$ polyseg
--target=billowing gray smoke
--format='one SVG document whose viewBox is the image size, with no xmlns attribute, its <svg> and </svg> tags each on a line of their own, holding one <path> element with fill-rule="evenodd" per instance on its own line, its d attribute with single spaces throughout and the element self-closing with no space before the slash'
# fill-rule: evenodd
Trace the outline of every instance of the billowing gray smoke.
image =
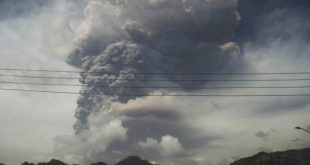
<svg viewBox="0 0 310 165">
<path fill-rule="evenodd" d="M 102 111 L 108 108 L 111 101 L 125 102 L 136 97 L 131 95 L 148 95 L 153 89 L 142 88 L 152 85 L 159 86 L 170 84 L 176 86 L 185 87 L 193 85 L 201 87 L 204 83 L 194 83 L 173 80 L 187 79 L 196 79 L 200 77 L 193 75 L 188 76 L 168 74 L 129 74 L 133 73 L 195 73 L 233 70 L 240 53 L 238 45 L 229 41 L 240 19 L 236 8 L 237 0 L 90 0 L 84 12 L 85 18 L 76 35 L 75 47 L 68 59 L 68 63 L 82 68 L 85 72 L 81 74 L 81 83 L 88 84 L 81 92 L 76 113 L 77 122 L 74 129 L 78 133 L 88 128 L 87 119 L 91 113 Z M 155 79 L 167 80 L 167 82 L 150 81 Z M 100 88 L 96 86 L 109 86 L 106 88 Z M 126 88 L 134 86 L 140 88 Z"/>
</svg>

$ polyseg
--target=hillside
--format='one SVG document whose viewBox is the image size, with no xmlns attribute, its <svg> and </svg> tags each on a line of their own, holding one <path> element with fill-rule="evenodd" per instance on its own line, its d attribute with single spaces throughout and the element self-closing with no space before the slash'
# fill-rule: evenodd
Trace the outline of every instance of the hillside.
<svg viewBox="0 0 310 165">
<path fill-rule="evenodd" d="M 232 165 L 310 165 L 310 148 L 307 149 L 295 150 L 282 151 L 280 152 L 269 153 L 261 152 L 253 156 L 246 158 L 241 159 L 231 164 Z"/>
</svg>

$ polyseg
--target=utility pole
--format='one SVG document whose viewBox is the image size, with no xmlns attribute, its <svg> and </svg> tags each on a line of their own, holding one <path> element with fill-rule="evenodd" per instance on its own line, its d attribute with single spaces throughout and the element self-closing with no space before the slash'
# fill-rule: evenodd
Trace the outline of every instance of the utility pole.
<svg viewBox="0 0 310 165">
<path fill-rule="evenodd" d="M 310 131 L 304 128 L 298 126 L 296 127 L 295 128 L 295 129 L 304 131 L 305 132 L 309 134 L 310 134 Z M 310 141 L 310 139 L 303 139 L 296 138 L 296 139 L 291 140 L 293 141 Z"/>
<path fill-rule="evenodd" d="M 295 129 L 302 130 L 305 132 L 309 133 L 310 135 L 310 131 L 304 128 L 298 126 L 296 127 L 295 128 Z"/>
</svg>

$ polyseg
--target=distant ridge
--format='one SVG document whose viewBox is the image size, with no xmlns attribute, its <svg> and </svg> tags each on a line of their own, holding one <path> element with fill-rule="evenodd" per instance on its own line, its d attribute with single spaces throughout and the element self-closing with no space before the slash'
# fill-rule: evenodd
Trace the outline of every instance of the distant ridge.
<svg viewBox="0 0 310 165">
<path fill-rule="evenodd" d="M 153 165 L 153 164 L 145 160 L 142 160 L 140 157 L 136 156 L 131 156 L 129 157 L 128 157 L 125 159 L 115 164 L 116 165 Z"/>
<path fill-rule="evenodd" d="M 137 156 L 130 156 L 126 158 L 115 164 L 116 165 L 155 165 L 145 160 L 144 160 Z M 53 159 L 48 162 L 41 162 L 36 164 L 39 165 L 69 165 L 59 160 Z M 102 162 L 98 162 L 96 163 L 92 163 L 89 165 L 107 165 L 106 163 Z M 20 165 L 36 165 L 33 163 L 25 162 Z M 0 165 L 4 165 L 6 164 L 0 163 Z M 78 164 L 73 164 L 76 165 Z"/>
<path fill-rule="evenodd" d="M 231 164 L 232 165 L 310 165 L 310 148 L 306 148 L 308 149 L 292 150 L 269 153 L 261 152 L 253 156 L 246 158 L 241 159 Z"/>
<path fill-rule="evenodd" d="M 99 162 L 95 163 L 90 164 L 92 165 L 107 165 L 107 164 L 102 162 Z"/>
</svg>

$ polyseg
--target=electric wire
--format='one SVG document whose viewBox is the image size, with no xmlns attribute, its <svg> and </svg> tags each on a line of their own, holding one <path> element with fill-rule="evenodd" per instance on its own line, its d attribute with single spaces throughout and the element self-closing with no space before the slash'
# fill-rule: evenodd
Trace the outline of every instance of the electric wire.
<svg viewBox="0 0 310 165">
<path fill-rule="evenodd" d="M 303 89 L 310 88 L 310 85 L 290 86 L 206 86 L 202 87 L 190 85 L 188 86 L 156 86 L 152 85 L 144 86 L 124 86 L 120 87 L 116 86 L 112 86 L 108 84 L 97 84 L 90 87 L 97 88 L 107 88 L 111 89 L 115 88 L 126 89 Z M 88 72 L 57 70 L 46 70 L 24 69 L 15 69 L 13 68 L 9 69 L 2 68 L 0 71 L 17 71 L 34 72 L 77 73 L 101 73 L 122 75 L 123 74 L 162 74 L 185 75 L 253 75 L 299 75 L 304 74 L 302 75 L 310 74 L 310 72 L 278 72 L 252 73 L 248 72 L 240 73 L 222 73 L 218 72 L 198 73 L 134 73 L 124 73 L 102 72 Z M 244 81 L 259 82 L 267 82 L 272 81 L 276 82 L 291 81 L 310 81 L 310 78 L 283 78 L 277 79 L 273 78 L 265 79 L 232 79 L 222 78 L 218 79 L 212 78 L 190 79 L 192 78 L 182 79 L 150 79 L 116 78 L 104 78 L 104 80 L 123 80 L 135 82 L 135 81 L 156 82 L 205 82 L 209 81 L 222 82 L 240 82 Z M 138 97 L 149 96 L 178 96 L 209 97 L 250 97 L 287 96 L 310 96 L 310 93 L 302 93 L 280 94 L 186 94 L 182 95 L 178 94 L 143 95 L 137 94 L 115 94 L 101 94 L 107 96 L 134 96 Z M 0 79 L 0 84 L 19 85 L 46 86 L 78 87 L 89 86 L 89 84 L 78 84 L 56 83 L 25 82 L 9 81 L 1 81 Z M 55 76 L 37 76 L 29 75 L 7 74 L 0 74 L 0 77 L 10 77 L 21 78 L 58 80 L 79 79 L 84 79 L 81 77 Z M 49 93 L 68 94 L 72 94 L 76 95 L 78 94 L 93 95 L 90 93 L 72 92 L 68 91 L 46 90 L 26 89 L 4 88 L 0 88 L 0 90 L 5 91 L 15 91 L 32 92 Z M 95 77 L 86 77 L 86 79 L 101 79 L 100 75 Z"/>
<path fill-rule="evenodd" d="M 0 88 L 0 90 L 5 91 L 15 91 L 28 92 L 47 93 L 62 94 L 81 95 L 101 96 L 105 96 L 132 97 L 163 97 L 167 96 L 180 97 L 291 97 L 306 96 L 310 96 L 310 93 L 305 93 L 285 94 L 152 94 L 148 95 L 142 94 L 102 94 L 102 95 L 87 93 L 71 92 L 63 91 L 43 90 L 24 89 Z"/>
<path fill-rule="evenodd" d="M 231 81 L 274 81 L 310 81 L 310 78 L 296 78 L 276 79 L 168 79 L 170 80 L 164 79 L 137 79 L 119 78 L 109 78 L 106 80 L 128 80 L 133 81 L 152 82 L 169 82 L 173 81 L 178 82 L 198 82 L 217 81 L 224 81 L 222 82 Z M 61 77 L 55 76 L 57 77 L 51 76 L 38 76 L 18 75 L 12 75 L 4 74 L 6 75 L 0 74 L 0 77 L 14 77 L 23 78 L 42 79 L 57 79 L 59 80 L 64 79 L 62 80 L 70 79 L 74 80 L 75 79 L 83 79 L 80 77 Z M 87 79 L 98 79 L 102 78 L 98 76 L 96 77 L 87 77 Z"/>
<path fill-rule="evenodd" d="M 15 71 L 34 72 L 46 72 L 65 73 L 95 73 L 112 74 L 116 74 L 120 75 L 125 74 L 152 74 L 163 75 L 167 74 L 178 75 L 222 75 L 278 75 L 276 74 L 283 75 L 292 75 L 296 74 L 299 75 L 306 74 L 310 74 L 310 72 L 140 72 L 124 73 L 112 72 L 92 71 L 82 71 L 66 70 L 62 70 L 42 69 L 31 69 L 13 68 L 1 68 L 0 71 Z"/>
<path fill-rule="evenodd" d="M 106 85 L 92 85 L 92 87 L 99 88 L 116 88 L 116 89 L 120 88 L 127 89 L 125 88 L 134 89 L 149 89 L 147 88 L 154 89 L 297 89 L 310 88 L 310 86 L 307 85 L 303 86 L 206 86 L 202 87 L 188 86 L 183 87 L 179 86 L 122 86 L 122 87 Z M 74 84 L 54 83 L 41 83 L 25 82 L 5 81 L 0 81 L 0 84 L 8 84 L 13 85 L 11 84 L 20 85 L 27 85 L 50 86 L 66 86 L 79 87 L 88 86 L 88 84 Z"/>
</svg>

